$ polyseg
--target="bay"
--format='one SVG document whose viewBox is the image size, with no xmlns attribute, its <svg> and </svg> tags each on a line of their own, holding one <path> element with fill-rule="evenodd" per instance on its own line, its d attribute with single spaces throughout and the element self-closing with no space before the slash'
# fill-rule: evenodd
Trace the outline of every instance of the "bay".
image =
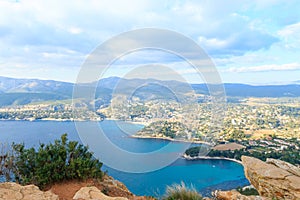
<svg viewBox="0 0 300 200">
<path fill-rule="evenodd" d="M 231 189 L 249 184 L 246 178 L 244 177 L 243 166 L 238 163 L 226 160 L 202 160 L 190 161 L 183 159 L 179 159 L 163 169 L 148 173 L 127 173 L 116 170 L 104 165 L 103 170 L 107 171 L 109 175 L 122 182 L 127 186 L 130 191 L 137 195 L 160 196 L 164 194 L 167 185 L 171 185 L 175 183 L 179 184 L 183 182 L 187 187 L 193 187 L 206 196 L 212 191 L 216 189 Z M 42 121 L 0 121 L 0 142 L 3 144 L 20 143 L 24 142 L 27 147 L 36 147 L 41 143 L 47 143 L 52 142 L 60 137 L 64 133 L 68 133 L 69 140 L 75 140 L 80 141 L 74 122 Z M 169 144 L 168 140 L 130 138 L 129 137 L 144 126 L 119 121 L 117 126 L 115 121 L 105 120 L 99 124 L 109 139 L 115 144 L 121 148 L 132 152 L 143 153 L 157 150 Z M 173 142 L 174 150 L 181 149 L 183 144 L 179 142 Z M 81 123 L 90 123 L 88 122 L 78 122 Z"/>
</svg>

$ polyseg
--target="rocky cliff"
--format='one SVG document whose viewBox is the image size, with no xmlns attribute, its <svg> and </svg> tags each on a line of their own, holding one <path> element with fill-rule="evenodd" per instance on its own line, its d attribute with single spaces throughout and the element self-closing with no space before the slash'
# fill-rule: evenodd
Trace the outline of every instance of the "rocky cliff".
<svg viewBox="0 0 300 200">
<path fill-rule="evenodd" d="M 58 185 L 57 184 L 55 188 L 51 187 L 49 191 L 41 191 L 38 187 L 34 185 L 30 185 L 22 186 L 16 183 L 10 182 L 0 183 L 0 200 L 147 200 L 151 200 L 152 198 L 143 197 L 139 196 L 135 196 L 129 192 L 127 188 L 120 188 L 117 185 L 113 186 L 109 183 L 107 186 L 105 182 L 105 191 L 109 193 L 109 195 L 103 193 L 100 189 L 104 189 L 101 185 L 92 186 L 93 182 L 76 182 L 78 183 L 72 182 L 68 182 L 62 183 Z M 121 184 L 120 182 L 115 184 Z M 83 186 L 87 184 L 89 186 Z M 61 192 L 58 191 L 61 190 Z"/>
<path fill-rule="evenodd" d="M 92 187 L 83 187 L 78 191 L 76 193 L 73 198 L 75 200 L 99 200 L 128 200 L 127 198 L 123 197 L 111 197 L 104 194 L 96 187 L 94 186 L 90 186 Z"/>
<path fill-rule="evenodd" d="M 233 190 L 229 191 L 216 191 L 215 195 L 214 193 L 215 199 L 220 200 L 272 200 L 271 198 L 258 196 L 246 196 L 241 194 L 237 191 L 236 190 Z"/>
<path fill-rule="evenodd" d="M 0 200 L 59 200 L 58 196 L 49 191 L 45 192 L 39 190 L 38 186 L 32 185 L 22 186 L 18 184 L 9 182 L 5 182 L 7 183 L 0 183 Z"/>
<path fill-rule="evenodd" d="M 262 197 L 266 197 L 274 199 L 286 199 L 295 200 L 300 199 L 300 169 L 290 164 L 280 160 L 268 159 L 266 163 L 258 159 L 252 157 L 242 156 L 242 162 L 244 167 L 245 175 L 251 183 L 257 190 Z"/>
</svg>

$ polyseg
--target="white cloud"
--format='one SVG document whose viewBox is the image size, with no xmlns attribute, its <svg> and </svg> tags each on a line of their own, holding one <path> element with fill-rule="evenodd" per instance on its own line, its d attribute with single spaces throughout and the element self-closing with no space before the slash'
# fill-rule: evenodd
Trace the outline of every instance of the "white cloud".
<svg viewBox="0 0 300 200">
<path fill-rule="evenodd" d="M 63 68 L 70 69 L 79 68 L 83 62 L 86 55 L 107 39 L 122 32 L 137 28 L 154 27 L 170 29 L 181 33 L 195 40 L 212 56 L 222 62 L 245 63 L 248 53 L 263 50 L 268 50 L 277 40 L 276 35 L 283 39 L 283 44 L 292 46 L 294 41 L 299 41 L 300 32 L 298 23 L 286 27 L 280 31 L 269 29 L 281 15 L 277 15 L 281 10 L 280 5 L 288 5 L 296 11 L 290 9 L 292 14 L 298 16 L 297 3 L 287 3 L 274 0 L 269 0 L 259 4 L 260 0 L 254 1 L 247 0 L 242 2 L 237 0 L 220 1 L 216 0 L 166 1 L 140 0 L 123 1 L 113 0 L 93 0 L 89 1 L 77 0 L 72 1 L 48 0 L 41 1 L 37 0 L 2 1 L 0 3 L 0 58 L 2 67 L 27 66 L 38 68 L 52 69 L 58 71 Z M 263 60 L 254 58 L 250 64 L 262 65 Z M 16 76 L 23 76 L 23 71 L 15 70 Z M 138 60 L 156 60 L 145 57 Z M 174 62 L 169 57 L 165 57 L 166 61 Z M 129 42 L 118 45 L 132 45 Z M 166 38 L 162 38 L 162 42 L 168 42 Z M 289 12 L 283 12 L 286 16 L 289 17 Z M 5 70 L 0 75 L 6 76 Z M 274 5 L 280 8 L 273 9 Z M 252 15 L 255 10 L 255 16 Z"/>
<path fill-rule="evenodd" d="M 228 57 L 214 58 L 214 62 L 215 62 L 217 66 L 221 67 L 232 66 L 253 66 L 258 64 L 256 63 L 261 63 L 261 65 L 265 64 L 266 63 L 274 63 L 279 62 L 279 58 L 275 55 L 270 54 L 272 55 L 261 54 L 263 53 L 258 54 L 257 52 L 252 52 L 242 55 L 232 56 Z"/>
<path fill-rule="evenodd" d="M 70 29 L 69 27 L 69 32 L 72 34 L 79 34 L 83 32 L 82 29 L 81 29 L 77 27 L 71 27 Z"/>
<path fill-rule="evenodd" d="M 300 63 L 287 63 L 289 64 L 275 65 L 277 64 L 265 65 L 258 66 L 244 67 L 232 67 L 228 69 L 222 70 L 225 72 L 245 73 L 248 72 L 260 72 L 277 71 L 299 71 L 300 69 Z"/>
<path fill-rule="evenodd" d="M 295 36 L 300 29 L 300 23 L 296 23 L 298 24 L 293 24 L 285 27 L 277 33 L 281 36 L 284 37 L 288 37 Z"/>
<path fill-rule="evenodd" d="M 212 38 L 208 39 L 202 36 L 201 35 L 198 39 L 198 40 L 200 43 L 201 44 L 208 48 L 216 48 L 216 49 L 220 48 L 224 48 L 228 46 L 230 42 L 229 40 L 223 40 L 216 38 Z"/>
<path fill-rule="evenodd" d="M 239 49 L 238 44 L 244 47 L 244 40 L 238 40 L 242 36 L 232 37 L 232 35 L 239 35 L 248 32 L 247 19 L 235 12 L 243 5 L 235 1 L 229 1 L 225 3 L 217 1 L 205 1 L 200 3 L 197 1 L 183 1 L 178 3 L 153 1 L 146 0 L 140 1 L 136 0 L 129 3 L 128 1 L 85 1 L 76 0 L 71 2 L 54 0 L 53 1 L 21 0 L 20 3 L 6 2 L 0 2 L 1 11 L 0 14 L 0 23 L 8 27 L 12 32 L 10 42 L 16 41 L 22 44 L 26 43 L 33 45 L 48 43 L 55 46 L 60 45 L 80 51 L 86 52 L 87 48 L 92 49 L 92 44 L 102 43 L 106 35 L 112 35 L 135 28 L 152 26 L 172 29 L 191 36 L 195 35 L 200 38 L 206 38 L 206 42 L 209 47 L 214 46 L 214 49 L 227 47 L 221 42 L 229 40 L 237 45 L 230 47 L 234 50 L 235 48 Z M 263 37 L 258 31 L 252 31 L 244 39 L 254 37 L 261 41 L 257 44 L 263 48 L 270 45 L 273 41 L 266 37 L 265 33 Z M 91 46 L 84 46 L 80 48 L 74 48 L 81 43 L 89 43 Z M 235 38 L 239 41 L 234 42 Z M 244 48 L 242 52 L 247 51 Z"/>
<path fill-rule="evenodd" d="M 300 22 L 298 23 L 294 23 L 296 24 L 289 25 L 285 27 L 279 31 L 278 30 L 278 35 L 282 38 L 284 42 L 284 46 L 288 49 L 299 49 L 300 43 Z"/>
</svg>

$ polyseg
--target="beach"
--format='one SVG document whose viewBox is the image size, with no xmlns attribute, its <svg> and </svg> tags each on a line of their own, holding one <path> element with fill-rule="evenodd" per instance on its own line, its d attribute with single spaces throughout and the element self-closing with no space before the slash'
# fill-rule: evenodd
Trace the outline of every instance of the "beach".
<svg viewBox="0 0 300 200">
<path fill-rule="evenodd" d="M 242 161 L 230 158 L 222 157 L 215 157 L 203 156 L 191 157 L 185 154 L 181 156 L 184 157 L 182 158 L 189 160 L 199 160 L 203 159 L 210 160 L 227 160 L 232 161 L 237 163 L 242 164 Z"/>
</svg>

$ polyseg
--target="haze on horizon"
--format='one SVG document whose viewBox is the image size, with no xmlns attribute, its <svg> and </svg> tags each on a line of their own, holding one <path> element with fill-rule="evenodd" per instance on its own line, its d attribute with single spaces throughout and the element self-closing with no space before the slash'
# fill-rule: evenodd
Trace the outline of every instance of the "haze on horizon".
<svg viewBox="0 0 300 200">
<path fill-rule="evenodd" d="M 57 80 L 69 82 L 75 82 L 77 76 L 81 66 L 87 57 L 97 46 L 113 36 L 123 32 L 139 28 L 153 27 L 173 30 L 189 37 L 199 44 L 209 55 L 217 67 L 223 81 L 228 83 L 265 84 L 278 84 L 299 83 L 300 77 L 300 15 L 299 10 L 300 2 L 296 0 L 287 1 L 273 0 L 252 0 L 240 1 L 236 0 L 222 1 L 213 0 L 189 1 L 153 1 L 147 0 L 119 1 L 111 0 L 95 1 L 61 1 L 55 0 L 51 1 L 25 0 L 14 1 L 10 0 L 1 0 L 0 5 L 0 68 L 0 76 L 19 78 L 32 78 Z M 173 67 L 190 82 L 199 82 L 199 80 L 183 61 L 165 53 L 154 51 L 143 51 L 130 54 L 117 61 L 106 76 L 122 76 L 129 67 L 150 64 L 163 65 Z"/>
</svg>

